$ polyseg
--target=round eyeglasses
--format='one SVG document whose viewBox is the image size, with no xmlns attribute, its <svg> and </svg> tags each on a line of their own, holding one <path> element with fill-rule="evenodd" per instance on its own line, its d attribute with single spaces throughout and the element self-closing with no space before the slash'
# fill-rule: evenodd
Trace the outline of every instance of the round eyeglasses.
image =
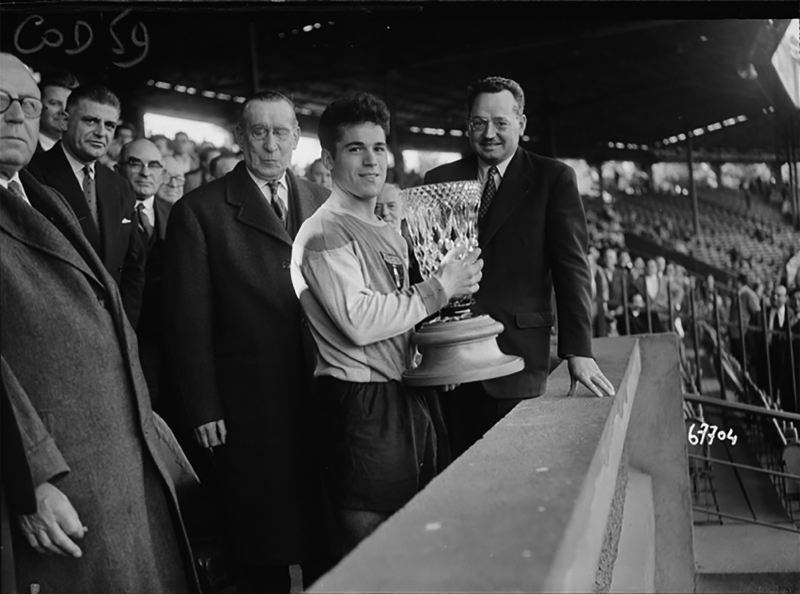
<svg viewBox="0 0 800 594">
<path fill-rule="evenodd" d="M 0 91 L 0 114 L 9 110 L 14 101 L 19 102 L 24 116 L 31 119 L 39 117 L 42 113 L 43 107 L 42 101 L 34 97 L 12 97 L 6 92 Z"/>
</svg>

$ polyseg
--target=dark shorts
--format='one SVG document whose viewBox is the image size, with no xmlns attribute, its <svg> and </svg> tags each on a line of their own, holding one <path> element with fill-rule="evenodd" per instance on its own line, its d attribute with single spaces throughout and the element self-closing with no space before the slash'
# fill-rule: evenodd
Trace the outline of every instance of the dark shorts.
<svg viewBox="0 0 800 594">
<path fill-rule="evenodd" d="M 391 513 L 401 508 L 449 463 L 449 450 L 437 393 L 432 390 L 411 388 L 398 382 L 353 383 L 325 377 L 317 379 L 317 389 L 322 416 L 321 456 L 326 486 L 335 508 Z"/>
</svg>

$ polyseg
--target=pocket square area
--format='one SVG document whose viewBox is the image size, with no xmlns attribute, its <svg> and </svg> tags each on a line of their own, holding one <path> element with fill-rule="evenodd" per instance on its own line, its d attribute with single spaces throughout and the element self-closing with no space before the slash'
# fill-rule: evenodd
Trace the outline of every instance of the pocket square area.
<svg viewBox="0 0 800 594">
<path fill-rule="evenodd" d="M 121 223 L 123 224 L 130 223 L 131 223 L 131 220 L 126 218 L 124 219 L 123 219 Z"/>
</svg>

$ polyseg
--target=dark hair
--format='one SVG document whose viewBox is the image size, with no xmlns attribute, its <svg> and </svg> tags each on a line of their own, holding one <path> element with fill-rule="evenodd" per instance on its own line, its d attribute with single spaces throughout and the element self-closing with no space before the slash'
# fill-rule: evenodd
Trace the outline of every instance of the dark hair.
<svg viewBox="0 0 800 594">
<path fill-rule="evenodd" d="M 748 280 L 748 276 L 745 272 L 740 272 L 738 275 L 737 279 L 740 284 L 745 285 L 747 284 Z"/>
<path fill-rule="evenodd" d="M 335 101 L 326 108 L 319 121 L 318 134 L 322 148 L 329 151 L 334 158 L 336 144 L 342 137 L 343 128 L 364 123 L 373 123 L 381 127 L 388 137 L 390 130 L 390 113 L 384 102 L 369 93 L 360 93 L 355 95 L 342 98 Z"/>
<path fill-rule="evenodd" d="M 160 140 L 169 141 L 169 140 L 165 135 L 161 134 L 155 134 L 150 137 L 149 140 L 155 144 L 156 142 Z"/>
<path fill-rule="evenodd" d="M 131 132 L 133 137 L 136 138 L 137 134 L 137 128 L 132 123 L 128 122 L 121 122 L 117 127 L 115 131 L 115 137 L 119 136 L 118 135 L 120 130 L 126 129 Z"/>
<path fill-rule="evenodd" d="M 468 88 L 467 101 L 467 115 L 471 115 L 474 102 L 478 95 L 486 93 L 498 93 L 504 91 L 509 91 L 513 96 L 517 104 L 516 114 L 519 116 L 523 115 L 525 107 L 525 99 L 524 92 L 518 83 L 511 79 L 500 77 L 486 77 L 475 82 Z"/>
<path fill-rule="evenodd" d="M 209 156 L 214 152 L 218 152 L 222 153 L 220 149 L 214 146 L 211 146 L 204 148 L 200 151 L 198 156 L 201 163 L 209 161 Z"/>
<path fill-rule="evenodd" d="M 110 89 L 98 84 L 82 85 L 72 91 L 67 101 L 66 109 L 68 113 L 75 108 L 81 101 L 89 101 L 113 107 L 119 112 L 121 109 L 121 104 L 117 96 Z"/>
<path fill-rule="evenodd" d="M 39 84 L 39 88 L 43 96 L 47 87 L 59 87 L 67 89 L 71 91 L 75 89 L 79 86 L 79 81 L 72 73 L 65 71 L 54 71 L 44 76 Z"/>
<path fill-rule="evenodd" d="M 243 104 L 239 119 L 238 126 L 240 130 L 244 130 L 244 118 L 248 108 L 251 104 L 258 101 L 265 102 L 277 102 L 284 101 L 292 108 L 293 114 L 295 111 L 295 106 L 292 100 L 284 94 L 274 90 L 265 90 L 257 93 L 250 98 Z"/>
</svg>

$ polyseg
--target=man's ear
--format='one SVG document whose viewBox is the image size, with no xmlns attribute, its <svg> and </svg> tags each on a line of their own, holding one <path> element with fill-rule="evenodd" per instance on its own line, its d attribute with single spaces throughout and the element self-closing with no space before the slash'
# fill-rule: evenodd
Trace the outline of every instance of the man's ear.
<svg viewBox="0 0 800 594">
<path fill-rule="evenodd" d="M 234 136 L 236 144 L 238 144 L 241 148 L 243 145 L 243 134 L 240 125 L 237 125 L 234 130 Z"/>
<path fill-rule="evenodd" d="M 329 171 L 333 171 L 334 156 L 326 149 L 322 149 L 322 154 L 321 156 L 323 164 Z"/>
</svg>

